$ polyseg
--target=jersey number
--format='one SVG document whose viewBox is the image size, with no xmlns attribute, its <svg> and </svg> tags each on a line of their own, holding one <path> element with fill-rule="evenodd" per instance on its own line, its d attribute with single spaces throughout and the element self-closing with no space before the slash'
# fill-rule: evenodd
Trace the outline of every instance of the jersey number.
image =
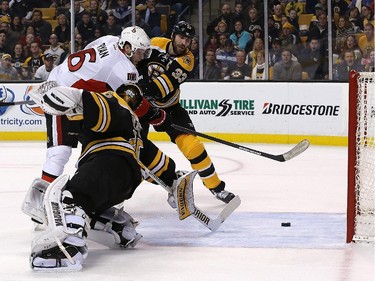
<svg viewBox="0 0 375 281">
<path fill-rule="evenodd" d="M 172 74 L 172 75 L 178 82 L 179 83 L 181 84 L 182 83 L 186 80 L 187 76 L 187 74 L 183 72 L 180 68 L 177 68 Z"/>
<path fill-rule="evenodd" d="M 88 58 L 88 62 L 90 62 L 94 63 L 96 60 L 96 54 L 95 50 L 91 48 L 92 49 L 82 50 L 77 52 L 73 54 L 69 55 L 68 60 L 68 67 L 70 72 L 74 72 L 79 70 L 82 66 L 87 58 Z M 73 59 L 77 59 L 79 60 L 74 62 L 76 63 L 73 63 Z"/>
</svg>

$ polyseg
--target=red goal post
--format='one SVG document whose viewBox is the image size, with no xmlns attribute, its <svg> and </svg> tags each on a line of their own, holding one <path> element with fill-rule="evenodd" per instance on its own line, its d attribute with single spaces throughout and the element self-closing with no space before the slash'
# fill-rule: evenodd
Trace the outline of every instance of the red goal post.
<svg viewBox="0 0 375 281">
<path fill-rule="evenodd" d="M 347 206 L 347 242 L 374 242 L 375 234 L 375 220 L 374 216 L 375 202 L 375 100 L 375 73 L 371 72 L 359 72 L 351 71 L 349 79 L 349 119 L 348 136 L 348 183 Z"/>
</svg>

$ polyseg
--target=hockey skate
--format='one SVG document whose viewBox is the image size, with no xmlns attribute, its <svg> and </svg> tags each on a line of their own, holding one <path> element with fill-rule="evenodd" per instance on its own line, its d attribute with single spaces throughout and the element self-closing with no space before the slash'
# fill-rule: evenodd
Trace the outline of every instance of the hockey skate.
<svg viewBox="0 0 375 281">
<path fill-rule="evenodd" d="M 82 269 L 82 265 L 88 253 L 86 243 L 87 230 L 86 227 L 86 214 L 80 207 L 75 205 L 71 193 L 64 189 L 69 179 L 69 175 L 62 175 L 53 182 L 47 189 L 44 200 L 44 204 L 47 216 L 48 225 L 47 229 L 39 234 L 33 239 L 31 248 L 30 265 L 34 271 L 58 272 L 63 271 L 77 271 Z"/>
<path fill-rule="evenodd" d="M 98 216 L 92 216 L 90 224 L 91 228 L 89 235 L 90 240 L 94 241 L 107 246 L 111 248 L 132 248 L 136 246 L 139 241 L 142 237 L 142 235 L 138 233 L 135 228 L 137 227 L 139 223 L 133 219 L 130 215 L 121 208 L 111 207 Z"/>
<path fill-rule="evenodd" d="M 219 186 L 213 189 L 210 189 L 211 193 L 219 200 L 225 203 L 229 203 L 235 196 L 234 194 L 230 192 L 225 190 L 225 183 L 222 181 Z"/>
</svg>

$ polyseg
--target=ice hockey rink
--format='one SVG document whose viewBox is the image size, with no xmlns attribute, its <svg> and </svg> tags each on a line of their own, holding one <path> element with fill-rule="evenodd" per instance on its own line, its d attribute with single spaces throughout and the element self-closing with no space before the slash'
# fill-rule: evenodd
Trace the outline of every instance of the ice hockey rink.
<svg viewBox="0 0 375 281">
<path fill-rule="evenodd" d="M 222 179 L 226 181 L 227 189 L 240 196 L 242 202 L 238 209 L 230 216 L 216 232 L 211 232 L 192 217 L 180 222 L 176 212 L 170 208 L 166 201 L 166 192 L 160 187 L 146 183 L 141 185 L 130 200 L 125 203 L 125 209 L 141 223 L 136 230 L 144 236 L 135 249 L 112 249 L 88 239 L 89 254 L 82 271 L 73 273 L 34 273 L 29 266 L 30 242 L 35 234 L 34 227 L 29 218 L 21 212 L 20 205 L 32 180 L 39 175 L 46 151 L 44 142 L 0 142 L 0 164 L 1 170 L 0 193 L 0 281 L 38 280 L 121 281 L 129 280 L 140 281 L 178 281 L 182 280 L 197 281 L 251 281 L 375 281 L 374 244 L 345 244 L 346 218 L 346 179 L 347 153 L 345 147 L 312 146 L 297 158 L 281 163 L 216 143 L 204 143 Z M 210 194 L 196 177 L 194 189 L 196 205 L 214 218 L 224 206 Z M 188 163 L 172 143 L 158 142 L 158 146 L 176 161 L 178 169 L 189 169 Z M 292 145 L 241 144 L 252 148 L 275 154 L 280 154 L 290 149 Z M 76 148 L 65 172 L 73 175 L 75 161 L 80 153 Z M 291 227 L 282 227 L 281 222 L 291 222 Z"/>
</svg>

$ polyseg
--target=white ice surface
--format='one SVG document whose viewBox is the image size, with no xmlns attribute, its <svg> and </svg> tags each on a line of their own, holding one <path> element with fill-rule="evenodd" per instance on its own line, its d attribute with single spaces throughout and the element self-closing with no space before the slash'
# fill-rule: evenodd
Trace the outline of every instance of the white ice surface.
<svg viewBox="0 0 375 281">
<path fill-rule="evenodd" d="M 101 280 L 118 281 L 132 280 L 136 281 L 185 280 L 241 281 L 245 280 L 266 281 L 375 281 L 374 244 L 345 244 L 346 217 L 346 167 L 347 163 L 346 148 L 313 146 L 300 156 L 287 162 L 280 163 L 216 143 L 204 143 L 221 177 L 227 184 L 227 189 L 241 196 L 242 204 L 215 233 L 211 233 L 192 217 L 180 222 L 176 214 L 166 202 L 166 193 L 162 188 L 146 183 L 141 185 L 125 206 L 127 211 L 140 221 L 138 232 L 144 236 L 135 249 L 126 250 L 113 250 L 89 240 L 89 255 L 82 271 L 77 273 L 33 273 L 29 266 L 30 242 L 35 234 L 32 223 L 19 209 L 26 191 L 34 178 L 39 176 L 46 152 L 44 142 L 0 142 L 0 281 L 43 280 L 71 280 L 88 281 Z M 195 182 L 195 203 L 214 217 L 224 206 L 208 192 L 197 178 Z M 189 169 L 188 163 L 172 143 L 157 143 L 160 148 L 175 160 L 179 169 Z M 291 145 L 269 145 L 247 144 L 251 148 L 277 154 L 290 150 Z M 65 172 L 72 174 L 79 151 L 76 149 Z M 280 227 L 281 222 L 291 222 L 291 227 Z"/>
</svg>

